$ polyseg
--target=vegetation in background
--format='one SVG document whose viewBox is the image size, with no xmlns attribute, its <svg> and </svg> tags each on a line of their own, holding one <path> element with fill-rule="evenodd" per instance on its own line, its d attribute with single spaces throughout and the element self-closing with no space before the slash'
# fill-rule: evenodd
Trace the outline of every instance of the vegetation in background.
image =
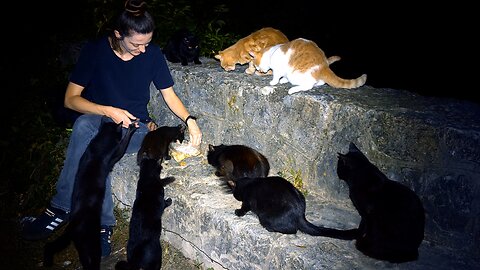
<svg viewBox="0 0 480 270">
<path fill-rule="evenodd" d="M 0 170 L 0 176 L 2 180 L 0 188 L 0 200 L 7 203 L 1 204 L 0 211 L 0 216 L 14 216 L 35 211 L 46 206 L 55 189 L 55 184 L 63 163 L 64 155 L 70 132 L 67 126 L 59 126 L 53 117 L 51 107 L 56 101 L 55 93 L 60 89 L 64 89 L 67 76 L 66 70 L 61 70 L 56 57 L 46 62 L 44 68 L 37 70 L 31 70 L 31 78 L 24 78 L 26 87 L 19 82 L 20 89 L 9 90 L 16 92 L 14 97 L 8 101 L 16 105 L 9 113 L 10 119 L 8 119 L 9 124 L 4 126 L 3 136 L 0 141 L 1 153 L 0 166 L 5 169 Z"/>
<path fill-rule="evenodd" d="M 305 195 L 308 195 L 308 191 L 304 186 L 303 181 L 302 174 L 301 170 L 297 169 L 294 169 L 291 165 L 295 163 L 290 158 L 287 164 L 287 167 L 282 170 L 283 171 L 278 172 L 278 175 L 284 178 L 290 182 L 301 192 Z"/>
<path fill-rule="evenodd" d="M 229 9 L 224 1 L 216 0 L 193 1 L 189 0 L 151 0 L 146 2 L 148 3 L 148 9 L 154 18 L 156 23 L 156 29 L 153 41 L 163 48 L 169 37 L 176 31 L 182 28 L 187 28 L 198 36 L 201 42 L 200 48 L 202 56 L 211 57 L 217 52 L 229 46 L 238 40 L 240 36 L 230 33 L 225 33 L 223 28 L 225 27 L 226 23 L 225 19 L 228 15 Z M 96 27 L 96 35 L 103 33 L 109 29 L 110 23 L 114 17 L 123 7 L 123 1 L 113 0 L 104 0 L 100 6 L 97 0 L 89 0 L 93 14 L 93 20 Z"/>
</svg>

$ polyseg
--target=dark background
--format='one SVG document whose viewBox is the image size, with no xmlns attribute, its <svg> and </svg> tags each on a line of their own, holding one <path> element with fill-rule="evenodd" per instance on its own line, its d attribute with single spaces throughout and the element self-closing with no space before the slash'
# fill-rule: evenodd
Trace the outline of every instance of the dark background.
<svg viewBox="0 0 480 270">
<path fill-rule="evenodd" d="M 472 7 L 458 1 L 443 5 L 437 4 L 402 1 L 383 1 L 375 3 L 366 1 L 340 1 L 300 0 L 278 1 L 265 0 L 261 1 L 224 1 L 229 9 L 223 32 L 233 32 L 243 36 L 266 26 L 277 28 L 286 34 L 289 39 L 301 37 L 313 40 L 323 49 L 327 56 L 337 55 L 343 58 L 332 66 L 333 71 L 343 78 L 355 78 L 364 73 L 368 74 L 367 85 L 379 88 L 391 88 L 402 89 L 428 96 L 453 98 L 480 102 L 478 85 L 476 47 L 473 41 L 478 35 L 478 15 Z M 3 52 L 1 72 L 3 84 L 10 93 L 14 94 L 22 91 L 9 91 L 8 87 L 21 89 L 20 85 L 28 83 L 30 73 L 45 67 L 59 37 L 67 38 L 95 27 L 83 10 L 89 1 L 72 0 L 68 1 L 51 0 L 47 2 L 19 3 L 7 3 L 3 13 L 2 24 L 4 28 L 1 47 Z M 202 10 L 195 10 L 196 6 L 209 7 L 208 3 L 216 4 L 223 1 L 209 0 L 191 1 L 195 13 L 201 14 Z M 7 18 L 6 13 L 12 13 L 11 19 Z"/>
<path fill-rule="evenodd" d="M 327 55 L 340 55 L 343 59 L 331 66 L 333 71 L 346 78 L 355 78 L 363 73 L 368 75 L 366 84 L 374 87 L 404 89 L 427 96 L 450 97 L 478 101 L 479 88 L 475 82 L 478 77 L 476 63 L 477 49 L 473 43 L 475 33 L 479 33 L 478 22 L 478 12 L 474 13 L 474 9 L 458 1 L 445 4 L 402 1 L 378 1 L 374 3 L 367 1 L 313 1 L 292 0 L 288 1 L 261 1 L 247 6 L 236 0 L 232 9 L 233 13 L 232 20 L 239 29 L 253 29 L 268 25 L 282 30 L 289 39 L 300 37 L 314 40 Z"/>
</svg>

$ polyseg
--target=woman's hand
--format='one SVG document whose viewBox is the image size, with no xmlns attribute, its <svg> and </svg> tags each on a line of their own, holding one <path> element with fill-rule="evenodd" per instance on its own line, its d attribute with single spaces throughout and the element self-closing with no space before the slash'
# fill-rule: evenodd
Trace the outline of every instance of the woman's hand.
<svg viewBox="0 0 480 270">
<path fill-rule="evenodd" d="M 172 86 L 167 88 L 159 90 L 169 108 L 172 110 L 174 114 L 184 121 L 190 114 L 186 109 L 181 101 L 175 93 Z M 192 146 L 197 147 L 200 145 L 202 137 L 202 133 L 199 128 L 195 120 L 190 118 L 186 124 L 188 128 L 189 132 L 190 139 L 190 143 Z"/>
<path fill-rule="evenodd" d="M 190 142 L 192 146 L 197 147 L 200 145 L 202 137 L 202 133 L 199 128 L 195 120 L 192 119 L 188 121 L 188 125 L 187 125 L 189 132 Z"/>
<path fill-rule="evenodd" d="M 128 128 L 131 123 L 137 119 L 137 118 L 126 110 L 113 107 L 109 106 L 106 110 L 106 111 L 105 115 L 111 118 L 117 124 L 121 122 L 123 127 Z M 138 122 L 136 125 L 138 126 Z"/>
</svg>

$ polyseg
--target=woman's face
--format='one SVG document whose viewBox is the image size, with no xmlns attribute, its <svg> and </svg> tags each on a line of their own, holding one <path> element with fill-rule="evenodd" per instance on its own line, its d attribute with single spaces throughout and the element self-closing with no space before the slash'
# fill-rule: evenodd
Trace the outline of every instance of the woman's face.
<svg viewBox="0 0 480 270">
<path fill-rule="evenodd" d="M 133 32 L 131 35 L 127 36 L 121 37 L 117 31 L 115 33 L 120 40 L 120 44 L 123 49 L 124 50 L 128 53 L 134 56 L 137 56 L 145 52 L 147 46 L 148 46 L 152 39 L 153 33 L 141 34 Z"/>
</svg>

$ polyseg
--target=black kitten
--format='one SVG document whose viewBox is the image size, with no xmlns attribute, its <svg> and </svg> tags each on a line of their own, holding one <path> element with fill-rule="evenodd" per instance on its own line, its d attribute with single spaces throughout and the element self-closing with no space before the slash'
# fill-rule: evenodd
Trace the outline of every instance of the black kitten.
<svg viewBox="0 0 480 270">
<path fill-rule="evenodd" d="M 174 33 L 165 46 L 162 50 L 167 60 L 173 63 L 180 63 L 184 66 L 188 65 L 189 62 L 193 62 L 196 64 L 201 64 L 201 61 L 199 60 L 200 52 L 199 45 L 199 41 L 196 35 L 186 29 L 180 29 Z"/>
<path fill-rule="evenodd" d="M 162 167 L 156 159 L 151 159 L 144 155 L 140 162 L 140 173 L 139 180 L 137 184 L 136 198 L 133 205 L 129 228 L 129 237 L 127 245 L 127 261 L 119 261 L 114 268 L 117 270 L 138 269 L 153 270 L 160 270 L 162 263 L 162 250 L 160 240 L 162 225 L 162 216 L 165 208 L 171 205 L 172 201 L 171 198 L 164 199 L 164 187 L 175 180 L 174 176 L 161 179 L 160 175 Z"/>
<path fill-rule="evenodd" d="M 221 144 L 216 146 L 209 144 L 209 147 L 207 155 L 207 160 L 209 164 L 216 168 L 215 176 L 225 177 L 226 182 L 231 186 L 235 184 L 235 180 L 245 177 L 267 177 L 270 169 L 270 165 L 266 157 L 258 151 L 245 145 L 227 145 Z"/>
<path fill-rule="evenodd" d="M 157 160 L 161 163 L 163 159 L 168 160 L 172 159 L 169 153 L 169 144 L 178 140 L 181 144 L 184 140 L 185 126 L 183 125 L 179 125 L 174 127 L 166 126 L 162 126 L 154 130 L 147 133 L 143 140 L 140 148 L 137 154 L 137 164 L 140 165 L 142 159 L 145 154 L 148 158 Z"/>
<path fill-rule="evenodd" d="M 374 165 L 368 159 L 354 144 L 350 142 L 348 154 L 338 153 L 337 173 L 339 178 L 348 183 L 350 199 L 362 218 L 358 229 L 359 233 L 356 242 L 357 249 L 366 255 L 378 259 L 398 263 L 415 260 L 418 258 L 418 248 L 424 237 L 425 214 L 421 200 L 412 190 L 402 184 L 389 179 Z"/>
<path fill-rule="evenodd" d="M 122 139 L 122 123 L 116 124 L 102 117 L 102 123 L 96 136 L 91 140 L 80 160 L 72 195 L 72 200 L 71 219 L 62 235 L 52 242 L 46 244 L 44 250 L 44 266 L 53 266 L 53 258 L 55 254 L 64 249 L 73 241 L 81 262 L 83 269 L 100 269 L 101 251 L 100 233 L 102 204 L 104 199 L 106 178 L 113 168 L 116 162 L 119 161 L 124 154 L 132 136 L 137 129 L 134 124 L 130 125 L 125 136 Z"/>
<path fill-rule="evenodd" d="M 339 230 L 316 226 L 308 221 L 305 216 L 306 204 L 304 196 L 296 187 L 284 178 L 275 176 L 269 177 L 242 178 L 235 182 L 233 194 L 236 199 L 242 202 L 241 208 L 234 211 L 237 216 L 242 216 L 251 211 L 256 214 L 262 226 L 270 232 L 277 232 L 287 234 L 294 234 L 300 231 L 315 236 L 324 236 L 349 240 L 354 239 L 357 233 L 358 229 L 348 230 Z"/>
</svg>

